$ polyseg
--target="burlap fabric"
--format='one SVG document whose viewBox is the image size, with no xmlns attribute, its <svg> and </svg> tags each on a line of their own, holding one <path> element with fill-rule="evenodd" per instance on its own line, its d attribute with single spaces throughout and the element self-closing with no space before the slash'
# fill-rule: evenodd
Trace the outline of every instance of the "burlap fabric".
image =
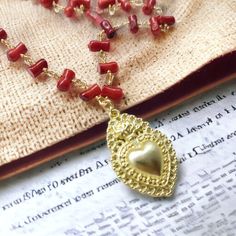
<svg viewBox="0 0 236 236">
<path fill-rule="evenodd" d="M 176 16 L 177 22 L 177 28 L 166 36 L 156 40 L 146 31 L 135 36 L 124 30 L 121 36 L 114 40 L 112 53 L 108 54 L 110 59 L 118 61 L 120 66 L 119 78 L 121 86 L 126 93 L 126 100 L 121 105 L 122 110 L 147 99 L 164 90 L 180 80 L 210 60 L 236 48 L 236 0 L 230 0 L 176 0 L 170 5 L 169 12 Z M 6 58 L 3 46 L 0 50 L 0 165 L 33 153 L 83 131 L 103 121 L 107 118 L 106 114 L 98 107 L 86 104 L 75 95 L 58 92 L 54 80 L 47 80 L 43 82 L 36 82 L 24 69 L 21 63 L 9 63 Z M 28 46 L 29 52 L 35 60 L 45 58 L 49 63 L 50 69 L 60 73 L 66 68 L 70 68 L 76 71 L 78 76 L 90 84 L 96 83 L 98 79 L 102 83 L 96 70 L 97 61 L 96 56 L 88 51 L 87 45 L 90 39 L 95 39 L 98 30 L 85 20 L 78 22 L 72 22 L 41 7 L 33 4 L 29 1 L 15 0 L 0 0 L 0 11 L 1 27 L 5 28 L 9 34 L 9 38 L 14 45 L 20 40 Z"/>
</svg>

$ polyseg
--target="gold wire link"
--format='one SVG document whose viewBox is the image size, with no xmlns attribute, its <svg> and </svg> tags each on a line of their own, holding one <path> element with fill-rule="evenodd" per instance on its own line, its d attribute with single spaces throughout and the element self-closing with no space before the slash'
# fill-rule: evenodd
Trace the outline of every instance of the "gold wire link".
<svg viewBox="0 0 236 236">
<path fill-rule="evenodd" d="M 65 7 L 59 4 L 54 1 L 53 2 L 53 11 L 58 14 L 59 13 L 63 11 L 64 11 Z"/>
<path fill-rule="evenodd" d="M 143 0 L 130 0 L 130 4 L 134 6 L 139 7 L 143 6 Z"/>
<path fill-rule="evenodd" d="M 140 22 L 138 23 L 139 27 L 144 28 L 149 28 L 150 24 L 149 26 L 149 22 L 143 21 L 144 22 Z"/>
<path fill-rule="evenodd" d="M 76 16 L 79 17 L 83 15 L 85 11 L 85 9 L 84 5 L 80 5 L 79 9 L 78 7 L 74 8 L 75 14 L 76 12 Z"/>
<path fill-rule="evenodd" d="M 163 9 L 159 6 L 155 6 L 154 9 L 156 14 L 159 15 L 163 15 Z"/>
<path fill-rule="evenodd" d="M 98 35 L 98 39 L 99 41 L 103 41 L 106 37 L 106 35 L 104 31 L 105 30 L 103 30 L 99 32 Z"/>
<path fill-rule="evenodd" d="M 101 13 L 106 13 L 104 14 L 108 13 L 110 17 L 111 16 L 115 15 L 115 14 L 119 9 L 120 11 L 121 5 L 122 4 L 118 3 L 116 4 L 111 5 L 109 4 L 108 8 L 102 10 Z"/>
<path fill-rule="evenodd" d="M 80 88 L 84 90 L 88 88 L 88 85 L 84 82 L 77 78 L 74 78 L 76 79 L 72 79 L 74 80 L 72 81 L 74 85 L 79 87 Z"/>
<path fill-rule="evenodd" d="M 111 100 L 106 97 L 98 96 L 97 95 L 96 99 L 100 106 L 106 111 L 107 111 L 110 115 L 114 109 L 114 106 Z"/>
<path fill-rule="evenodd" d="M 43 70 L 45 74 L 46 75 L 51 78 L 53 78 L 57 80 L 61 77 L 56 73 L 56 72 L 48 70 L 49 69 L 45 68 Z"/>
<path fill-rule="evenodd" d="M 115 14 L 119 7 L 118 6 L 114 4 L 115 5 L 109 5 L 108 8 L 108 12 L 110 16 L 113 16 Z"/>
<path fill-rule="evenodd" d="M 170 27 L 166 24 L 159 26 L 161 27 L 161 31 L 165 33 L 169 31 Z"/>
<path fill-rule="evenodd" d="M 12 46 L 8 40 L 1 39 L 0 42 L 9 49 L 14 48 L 14 46 Z"/>
<path fill-rule="evenodd" d="M 107 55 L 106 52 L 105 52 L 102 50 L 100 50 L 98 54 L 98 57 L 99 63 L 106 63 L 107 59 Z"/>
<path fill-rule="evenodd" d="M 129 23 L 130 22 L 126 21 L 124 22 L 123 22 L 119 24 L 114 26 L 114 29 L 117 30 L 122 28 L 123 27 L 128 25 Z"/>
<path fill-rule="evenodd" d="M 22 58 L 24 63 L 29 66 L 34 64 L 33 60 L 32 59 L 29 55 L 24 54 L 20 54 L 21 58 Z"/>
<path fill-rule="evenodd" d="M 114 76 L 111 72 L 112 71 L 108 71 L 106 75 L 106 84 L 111 85 L 112 85 L 115 77 Z"/>
</svg>

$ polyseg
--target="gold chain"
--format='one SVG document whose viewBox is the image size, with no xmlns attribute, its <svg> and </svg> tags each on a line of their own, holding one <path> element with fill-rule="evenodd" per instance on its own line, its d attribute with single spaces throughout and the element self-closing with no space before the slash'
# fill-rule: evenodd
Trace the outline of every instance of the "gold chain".
<svg viewBox="0 0 236 236">
<path fill-rule="evenodd" d="M 9 49 L 13 48 L 13 47 L 8 40 L 1 39 L 0 42 Z"/>
<path fill-rule="evenodd" d="M 111 100 L 106 97 L 98 96 L 97 95 L 96 99 L 101 107 L 110 114 L 112 114 L 110 113 L 114 110 L 114 106 Z"/>
</svg>

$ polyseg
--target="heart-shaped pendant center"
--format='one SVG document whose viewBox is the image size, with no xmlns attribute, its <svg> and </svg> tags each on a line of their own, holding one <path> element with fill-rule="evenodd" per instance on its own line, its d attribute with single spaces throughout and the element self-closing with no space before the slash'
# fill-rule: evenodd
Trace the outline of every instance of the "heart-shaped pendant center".
<svg viewBox="0 0 236 236">
<path fill-rule="evenodd" d="M 161 170 L 163 157 L 162 153 L 160 149 L 155 142 L 149 141 L 148 142 L 142 143 L 140 148 L 138 149 L 134 149 L 129 153 L 128 158 L 129 162 L 136 168 L 149 174 L 161 176 Z"/>
</svg>

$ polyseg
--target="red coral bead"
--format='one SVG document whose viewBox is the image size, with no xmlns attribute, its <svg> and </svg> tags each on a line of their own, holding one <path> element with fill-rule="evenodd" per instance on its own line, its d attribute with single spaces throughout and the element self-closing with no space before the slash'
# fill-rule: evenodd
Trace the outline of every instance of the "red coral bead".
<svg viewBox="0 0 236 236">
<path fill-rule="evenodd" d="M 142 9 L 143 13 L 143 14 L 147 15 L 151 15 L 152 13 L 152 9 L 146 5 L 143 5 Z"/>
<path fill-rule="evenodd" d="M 69 69 L 65 69 L 62 75 L 58 81 L 57 86 L 58 90 L 62 91 L 63 92 L 68 91 L 70 89 L 72 82 L 72 81 L 75 77 L 75 73 L 71 70 Z"/>
<path fill-rule="evenodd" d="M 154 8 L 156 4 L 156 0 L 146 0 L 147 5 L 149 5 L 149 6 Z"/>
<path fill-rule="evenodd" d="M 152 32 L 154 36 L 159 36 L 161 32 L 161 29 L 159 24 L 155 16 L 154 16 L 149 19 L 151 31 Z"/>
<path fill-rule="evenodd" d="M 142 8 L 143 13 L 146 15 L 151 15 L 152 11 L 152 9 L 151 9 L 146 5 L 145 4 Z"/>
<path fill-rule="evenodd" d="M 117 72 L 119 68 L 117 63 L 115 62 L 108 62 L 106 63 L 99 63 L 98 68 L 98 72 L 101 74 L 106 74 L 109 70 L 111 73 L 115 73 Z"/>
<path fill-rule="evenodd" d="M 90 0 L 83 0 L 83 4 L 85 8 L 85 10 L 91 9 L 90 8 Z"/>
<path fill-rule="evenodd" d="M 94 11 L 90 11 L 89 9 L 86 13 L 86 17 L 94 24 L 98 26 L 100 26 L 102 21 L 104 21 L 104 18 L 96 12 Z"/>
<path fill-rule="evenodd" d="M 82 1 L 78 0 L 69 0 L 68 2 L 68 6 L 75 8 L 75 7 L 79 7 L 80 6 L 80 2 Z"/>
<path fill-rule="evenodd" d="M 72 8 L 78 7 L 78 8 L 83 5 L 85 9 L 86 10 L 90 9 L 90 0 L 69 0 L 68 5 L 69 6 L 74 7 Z"/>
<path fill-rule="evenodd" d="M 90 51 L 95 52 L 97 52 L 101 50 L 103 51 L 107 51 L 107 53 L 110 49 L 110 41 L 108 40 L 101 41 L 93 40 L 91 41 L 90 42 L 88 46 L 90 50 Z"/>
<path fill-rule="evenodd" d="M 143 13 L 146 15 L 150 15 L 152 12 L 156 4 L 156 0 L 146 0 L 144 3 L 144 4 L 142 8 Z"/>
<path fill-rule="evenodd" d="M 42 72 L 43 74 L 44 69 L 47 69 L 48 68 L 48 64 L 46 60 L 45 59 L 41 59 L 34 64 L 28 67 L 27 70 L 32 77 L 34 78 L 38 77 Z"/>
<path fill-rule="evenodd" d="M 122 89 L 118 87 L 114 86 L 106 85 L 104 85 L 102 89 L 102 91 L 101 96 L 111 98 L 109 99 L 116 100 L 120 100 L 122 99 L 124 95 Z"/>
<path fill-rule="evenodd" d="M 87 101 L 91 100 L 97 96 L 101 95 L 101 89 L 98 84 L 95 84 L 93 85 L 81 93 L 80 94 L 80 98 L 85 101 Z"/>
<path fill-rule="evenodd" d="M 137 20 L 137 16 L 135 15 L 131 15 L 128 17 L 129 23 L 130 31 L 135 34 L 136 33 L 138 32 L 139 28 Z"/>
<path fill-rule="evenodd" d="M 54 2 L 57 3 L 58 3 L 58 0 L 39 0 L 39 2 L 43 7 L 48 8 L 52 8 Z"/>
<path fill-rule="evenodd" d="M 175 24 L 175 17 L 173 16 L 156 16 L 156 18 L 159 24 L 166 24 L 170 26 Z"/>
<path fill-rule="evenodd" d="M 125 0 L 118 0 L 118 1 L 120 4 L 121 9 L 122 9 L 127 12 L 130 12 L 132 8 L 132 7 L 129 1 Z"/>
<path fill-rule="evenodd" d="M 16 47 L 8 50 L 7 52 L 7 56 L 9 61 L 13 61 L 14 62 L 21 58 L 21 54 L 25 54 L 28 51 L 25 45 L 25 43 L 24 45 L 21 41 Z"/>
<path fill-rule="evenodd" d="M 109 7 L 109 5 L 114 5 L 116 2 L 116 0 L 98 0 L 98 7 L 101 9 L 105 9 Z"/>
<path fill-rule="evenodd" d="M 3 38 L 3 40 L 7 39 L 7 35 L 6 31 L 2 28 L 0 28 L 0 40 L 2 40 Z"/>
<path fill-rule="evenodd" d="M 108 20 L 103 20 L 100 24 L 101 28 L 102 28 L 109 39 L 114 37 L 116 33 L 116 30 L 113 28 Z"/>
<path fill-rule="evenodd" d="M 73 7 L 71 6 L 67 6 L 66 8 L 65 6 L 64 12 L 65 16 L 69 17 L 69 18 L 74 16 L 74 14 L 75 12 Z"/>
</svg>

